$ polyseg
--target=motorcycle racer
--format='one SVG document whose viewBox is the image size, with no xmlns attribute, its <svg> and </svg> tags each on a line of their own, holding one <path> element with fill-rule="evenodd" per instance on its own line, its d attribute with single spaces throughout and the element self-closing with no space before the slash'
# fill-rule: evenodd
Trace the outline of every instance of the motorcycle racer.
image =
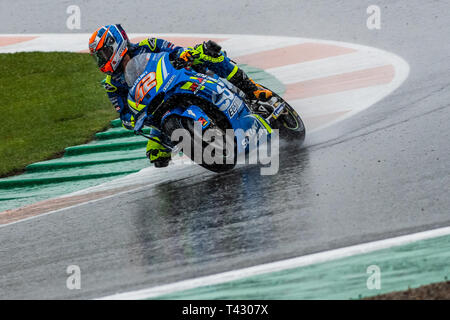
<svg viewBox="0 0 450 320">
<path fill-rule="evenodd" d="M 97 29 L 89 39 L 89 46 L 90 54 L 95 58 L 100 71 L 107 74 L 104 84 L 108 97 L 116 110 L 120 114 L 120 118 L 124 127 L 130 130 L 134 130 L 134 118 L 127 101 L 129 87 L 125 79 L 124 72 L 129 61 L 134 57 L 143 53 L 151 53 L 168 52 L 176 57 L 176 61 L 181 68 L 186 63 L 191 63 L 194 69 L 199 72 L 209 70 L 221 77 L 226 79 L 244 92 L 249 99 L 265 101 L 271 98 L 272 92 L 260 86 L 247 76 L 245 72 L 229 59 L 218 44 L 210 40 L 188 48 L 179 47 L 166 40 L 154 38 L 148 38 L 136 44 L 130 42 L 128 36 L 120 24 L 103 26 Z M 146 154 L 150 161 L 157 167 L 164 167 L 168 165 L 171 158 L 171 152 L 154 140 L 161 141 L 161 131 L 157 128 L 151 127 L 150 136 L 154 139 L 147 142 Z"/>
</svg>

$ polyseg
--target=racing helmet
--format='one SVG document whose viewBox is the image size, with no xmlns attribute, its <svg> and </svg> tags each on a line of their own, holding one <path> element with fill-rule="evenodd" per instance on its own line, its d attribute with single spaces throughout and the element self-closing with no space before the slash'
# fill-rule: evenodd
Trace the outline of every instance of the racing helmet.
<svg viewBox="0 0 450 320">
<path fill-rule="evenodd" d="M 89 40 L 89 49 L 90 53 L 95 59 L 100 70 L 105 73 L 110 75 L 114 73 L 117 69 L 128 50 L 129 39 L 126 33 L 119 23 L 114 25 L 108 25 L 98 28 L 91 36 Z"/>
</svg>

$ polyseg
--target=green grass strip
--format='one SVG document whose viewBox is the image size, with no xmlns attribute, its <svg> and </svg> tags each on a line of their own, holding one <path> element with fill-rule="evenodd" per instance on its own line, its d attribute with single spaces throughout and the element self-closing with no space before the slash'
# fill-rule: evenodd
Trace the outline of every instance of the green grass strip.
<svg viewBox="0 0 450 320">
<path fill-rule="evenodd" d="M 21 172 L 28 164 L 60 156 L 66 147 L 85 143 L 93 138 L 94 134 L 105 129 L 109 126 L 109 121 L 117 117 L 100 83 L 104 77 L 98 70 L 93 59 L 88 54 L 72 53 L 56 53 L 26 52 L 28 53 L 0 54 L 0 111 L 2 115 L 2 126 L 0 126 L 0 176 Z"/>
</svg>

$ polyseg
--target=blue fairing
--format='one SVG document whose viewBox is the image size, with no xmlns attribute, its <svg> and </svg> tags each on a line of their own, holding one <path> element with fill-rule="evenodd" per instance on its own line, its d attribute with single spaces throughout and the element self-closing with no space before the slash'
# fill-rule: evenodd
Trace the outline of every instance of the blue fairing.
<svg viewBox="0 0 450 320">
<path fill-rule="evenodd" d="M 160 128 L 169 115 L 176 114 L 183 117 L 191 118 L 197 121 L 202 121 L 204 130 L 208 127 L 210 120 L 206 114 L 199 106 L 193 105 L 186 107 L 179 106 L 165 113 L 160 123 L 152 123 L 152 110 L 148 109 L 153 99 L 159 94 L 164 93 L 165 101 L 173 95 L 180 94 L 192 94 L 212 102 L 226 116 L 235 132 L 239 152 L 245 151 L 248 144 L 248 136 L 262 128 L 269 136 L 271 132 L 269 124 L 264 120 L 251 112 L 235 88 L 226 80 L 216 76 L 212 77 L 185 69 L 175 69 L 170 62 L 168 53 L 159 53 L 157 54 L 147 54 L 147 64 L 143 73 L 138 77 L 129 91 L 128 102 L 136 120 L 135 130 L 141 130 L 144 124 L 150 124 Z"/>
</svg>

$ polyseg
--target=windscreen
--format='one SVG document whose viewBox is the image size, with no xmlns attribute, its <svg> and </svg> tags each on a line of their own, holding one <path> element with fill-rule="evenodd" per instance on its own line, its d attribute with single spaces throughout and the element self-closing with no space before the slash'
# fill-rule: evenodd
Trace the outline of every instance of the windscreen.
<svg viewBox="0 0 450 320">
<path fill-rule="evenodd" d="M 150 53 L 144 53 L 134 57 L 130 60 L 126 66 L 125 73 L 125 80 L 128 86 L 132 87 L 137 78 L 145 71 L 145 69 L 150 57 Z"/>
</svg>

